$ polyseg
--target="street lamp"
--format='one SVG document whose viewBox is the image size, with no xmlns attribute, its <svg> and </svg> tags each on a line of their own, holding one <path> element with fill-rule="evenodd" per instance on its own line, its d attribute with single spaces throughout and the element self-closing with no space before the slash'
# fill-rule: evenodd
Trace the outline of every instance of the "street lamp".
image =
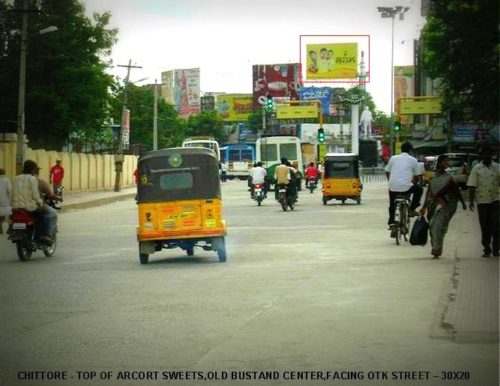
<svg viewBox="0 0 500 386">
<path fill-rule="evenodd" d="M 410 8 L 408 7 L 397 6 L 393 7 L 377 7 L 378 12 L 380 12 L 382 18 L 392 18 L 391 43 L 391 113 L 390 136 L 390 157 L 393 153 L 394 141 L 393 126 L 394 128 L 394 73 L 394 24 L 395 16 L 399 14 L 399 20 L 404 20 L 404 15 Z"/>
<path fill-rule="evenodd" d="M 16 163 L 16 175 L 21 173 L 24 160 L 24 151 L 25 115 L 26 68 L 27 45 L 28 31 L 28 20 L 27 1 L 25 0 L 22 24 L 20 59 L 19 93 L 18 100 L 17 129 Z M 40 34 L 44 34 L 56 31 L 59 29 L 55 26 L 50 26 L 39 31 Z"/>
</svg>

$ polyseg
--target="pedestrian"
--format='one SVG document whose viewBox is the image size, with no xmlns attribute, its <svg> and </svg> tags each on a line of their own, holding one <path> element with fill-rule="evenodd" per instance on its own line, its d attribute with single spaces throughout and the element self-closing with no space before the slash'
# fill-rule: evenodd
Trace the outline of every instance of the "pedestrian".
<svg viewBox="0 0 500 386">
<path fill-rule="evenodd" d="M 5 170 L 0 167 L 0 234 L 3 234 L 3 223 L 6 219 L 6 218 L 12 214 L 11 199 L 12 186 L 9 178 L 5 174 Z"/>
<path fill-rule="evenodd" d="M 56 165 L 52 166 L 49 171 L 49 182 L 53 184 L 53 192 L 60 195 L 62 202 L 62 189 L 58 188 L 62 187 L 62 183 L 64 176 L 64 169 L 62 165 L 62 160 L 58 159 L 56 161 Z"/>
<path fill-rule="evenodd" d="M 472 212 L 474 209 L 474 201 L 476 201 L 481 232 L 481 240 L 483 248 L 483 253 L 482 257 L 490 257 L 492 252 L 494 257 L 499 257 L 499 193 L 500 177 L 499 164 L 492 160 L 492 150 L 488 147 L 484 147 L 480 153 L 481 160 L 471 171 L 467 183 L 469 190 L 470 203 L 469 207 Z"/>
<path fill-rule="evenodd" d="M 464 210 L 467 208 L 458 186 L 453 177 L 445 171 L 448 167 L 449 159 L 447 155 L 443 154 L 437 158 L 435 173 L 435 177 L 430 181 L 425 201 L 420 213 L 423 216 L 428 213 L 427 217 L 429 222 L 429 226 L 432 248 L 431 253 L 434 259 L 439 258 L 443 251 L 443 246 L 444 238 L 447 232 L 449 224 L 457 209 L 458 201 L 460 201 Z"/>
<path fill-rule="evenodd" d="M 227 178 L 227 168 L 225 164 L 226 163 L 220 163 L 221 177 L 221 182 L 226 182 Z"/>
</svg>

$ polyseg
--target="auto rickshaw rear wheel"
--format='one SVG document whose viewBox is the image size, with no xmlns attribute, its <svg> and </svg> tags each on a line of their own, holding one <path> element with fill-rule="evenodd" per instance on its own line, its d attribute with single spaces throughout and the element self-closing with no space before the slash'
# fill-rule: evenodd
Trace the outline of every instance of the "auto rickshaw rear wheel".
<svg viewBox="0 0 500 386">
<path fill-rule="evenodd" d="M 188 256 L 193 256 L 194 254 L 194 248 L 195 247 L 191 246 L 186 248 L 186 252 Z"/>
<path fill-rule="evenodd" d="M 225 240 L 223 238 L 220 246 L 217 250 L 217 251 L 219 262 L 226 262 L 227 257 L 226 254 Z"/>
<path fill-rule="evenodd" d="M 144 253 L 140 253 L 140 263 L 143 264 L 148 264 L 149 260 L 149 255 Z"/>
</svg>

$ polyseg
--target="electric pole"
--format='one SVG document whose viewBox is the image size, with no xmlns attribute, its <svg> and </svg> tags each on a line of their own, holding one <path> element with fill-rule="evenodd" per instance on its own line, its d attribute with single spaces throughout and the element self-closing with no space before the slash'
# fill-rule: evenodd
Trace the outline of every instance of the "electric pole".
<svg viewBox="0 0 500 386">
<path fill-rule="evenodd" d="M 121 173 L 122 175 L 124 157 L 123 150 L 123 135 L 125 131 L 127 122 L 127 89 L 130 76 L 130 72 L 131 68 L 143 68 L 139 66 L 131 66 L 131 58 L 128 65 L 118 65 L 118 67 L 127 67 L 127 75 L 125 80 L 124 91 L 124 96 L 122 110 L 121 124 L 121 128 L 118 140 L 118 144 L 117 153 L 115 157 L 115 184 L 114 191 L 119 192 L 121 188 Z"/>
</svg>

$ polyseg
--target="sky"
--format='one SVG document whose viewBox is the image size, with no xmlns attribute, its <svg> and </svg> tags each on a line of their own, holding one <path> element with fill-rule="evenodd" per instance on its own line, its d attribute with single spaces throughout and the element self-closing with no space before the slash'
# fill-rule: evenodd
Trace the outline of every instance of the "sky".
<svg viewBox="0 0 500 386">
<path fill-rule="evenodd" d="M 131 70 L 130 81 L 148 78 L 144 83 L 161 82 L 161 71 L 200 67 L 202 92 L 252 93 L 252 64 L 298 63 L 300 56 L 300 35 L 370 35 L 370 81 L 365 89 L 373 96 L 377 109 L 390 113 L 391 37 L 391 19 L 383 19 L 377 10 L 378 6 L 401 6 L 410 7 L 403 21 L 396 18 L 394 24 L 394 66 L 413 65 L 413 39 L 417 39 L 426 21 L 420 15 L 421 0 L 289 0 L 285 2 L 257 0 L 79 0 L 85 5 L 87 13 L 110 11 L 112 15 L 109 27 L 119 28 L 118 41 L 112 52 L 113 67 L 111 73 L 122 78 L 126 77 L 126 68 L 116 66 L 125 65 L 131 60 L 133 64 L 143 68 Z M 346 84 L 328 84 L 332 87 L 346 86 Z"/>
</svg>

